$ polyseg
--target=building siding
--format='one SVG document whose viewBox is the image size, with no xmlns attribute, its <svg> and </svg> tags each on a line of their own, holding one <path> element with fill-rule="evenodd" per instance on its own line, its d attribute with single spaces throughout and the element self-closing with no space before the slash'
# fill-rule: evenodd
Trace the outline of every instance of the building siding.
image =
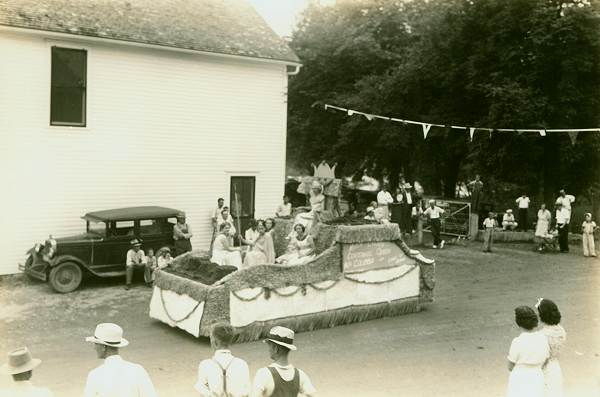
<svg viewBox="0 0 600 397">
<path fill-rule="evenodd" d="M 89 211 L 129 206 L 158 205 L 185 210 L 194 233 L 193 248 L 208 248 L 212 231 L 209 217 L 218 197 L 229 198 L 229 177 L 236 175 L 256 175 L 256 216 L 272 215 L 283 194 L 285 175 L 286 104 L 287 76 L 285 65 L 220 59 L 215 57 L 131 47 L 119 44 L 88 43 L 84 41 L 62 42 L 30 34 L 2 33 L 0 37 L 0 52 L 6 61 L 0 63 L 0 182 L 4 188 L 0 224 L 2 228 L 0 274 L 15 272 L 27 249 L 51 234 L 60 237 L 81 232 L 86 227 L 80 216 Z M 52 45 L 71 45 L 88 48 L 87 91 L 87 128 L 49 127 L 50 69 L 50 49 Z"/>
</svg>

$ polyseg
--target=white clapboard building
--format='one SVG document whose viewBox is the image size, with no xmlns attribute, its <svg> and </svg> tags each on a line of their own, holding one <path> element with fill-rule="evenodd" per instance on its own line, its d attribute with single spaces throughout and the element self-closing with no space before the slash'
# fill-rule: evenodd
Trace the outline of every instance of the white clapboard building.
<svg viewBox="0 0 600 397">
<path fill-rule="evenodd" d="M 0 274 L 15 273 L 32 244 L 45 240 L 49 234 L 60 237 L 85 231 L 85 222 L 79 218 L 89 211 L 144 205 L 157 205 L 184 210 L 194 231 L 193 248 L 208 248 L 212 231 L 209 217 L 219 196 L 232 201 L 234 186 L 241 198 L 244 218 L 273 215 L 284 191 L 286 139 L 287 87 L 288 75 L 298 73 L 300 62 L 284 41 L 273 32 L 249 4 L 242 0 L 0 0 L 0 212 Z"/>
</svg>

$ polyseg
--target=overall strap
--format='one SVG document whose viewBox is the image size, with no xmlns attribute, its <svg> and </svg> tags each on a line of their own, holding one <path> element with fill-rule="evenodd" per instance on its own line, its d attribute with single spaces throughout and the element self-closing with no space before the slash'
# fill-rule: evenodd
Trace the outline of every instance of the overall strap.
<svg viewBox="0 0 600 397">
<path fill-rule="evenodd" d="M 232 363 L 234 361 L 235 357 L 234 356 L 224 368 L 217 360 L 213 358 L 212 361 L 220 368 L 222 372 L 223 388 L 223 396 L 227 397 L 229 396 L 227 388 L 227 379 L 226 377 L 227 371 L 229 367 Z"/>
</svg>

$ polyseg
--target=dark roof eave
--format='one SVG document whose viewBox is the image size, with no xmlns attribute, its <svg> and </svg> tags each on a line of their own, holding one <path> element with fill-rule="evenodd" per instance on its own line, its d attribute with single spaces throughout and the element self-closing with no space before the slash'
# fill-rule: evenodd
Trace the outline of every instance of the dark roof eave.
<svg viewBox="0 0 600 397">
<path fill-rule="evenodd" d="M 49 32 L 54 34 L 88 38 L 108 42 L 117 42 L 140 46 L 141 47 L 148 46 L 156 48 L 161 48 L 173 51 L 178 51 L 192 53 L 238 58 L 245 58 L 263 61 L 271 61 L 296 66 L 300 66 L 302 65 L 299 58 L 290 59 L 276 58 L 260 56 L 213 51 L 204 49 L 199 49 L 166 45 L 165 44 L 155 43 L 117 38 L 98 36 L 81 33 L 74 33 L 48 29 L 39 29 L 25 26 L 9 25 L 0 23 L 0 27 L 3 26 L 16 29 L 22 29 L 34 32 Z"/>
</svg>

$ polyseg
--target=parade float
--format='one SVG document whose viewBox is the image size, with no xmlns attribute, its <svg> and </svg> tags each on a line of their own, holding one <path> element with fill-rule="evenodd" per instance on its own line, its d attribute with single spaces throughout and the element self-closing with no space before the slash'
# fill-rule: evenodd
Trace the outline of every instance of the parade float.
<svg viewBox="0 0 600 397">
<path fill-rule="evenodd" d="M 273 324 L 285 326 L 300 332 L 420 311 L 422 305 L 432 301 L 435 281 L 435 262 L 408 248 L 402 240 L 398 226 L 394 224 L 337 225 L 318 223 L 311 230 L 317 253 L 315 259 L 303 265 L 289 267 L 275 264 L 261 265 L 239 270 L 227 267 L 217 268 L 208 266 L 208 254 L 196 251 L 177 257 L 169 267 L 157 273 L 150 305 L 150 316 L 173 327 L 178 327 L 197 337 L 209 335 L 213 323 L 227 321 L 235 328 L 238 342 L 260 339 Z M 279 219 L 272 233 L 277 255 L 285 252 L 293 221 Z M 207 274 L 203 269 L 213 269 Z"/>
</svg>

